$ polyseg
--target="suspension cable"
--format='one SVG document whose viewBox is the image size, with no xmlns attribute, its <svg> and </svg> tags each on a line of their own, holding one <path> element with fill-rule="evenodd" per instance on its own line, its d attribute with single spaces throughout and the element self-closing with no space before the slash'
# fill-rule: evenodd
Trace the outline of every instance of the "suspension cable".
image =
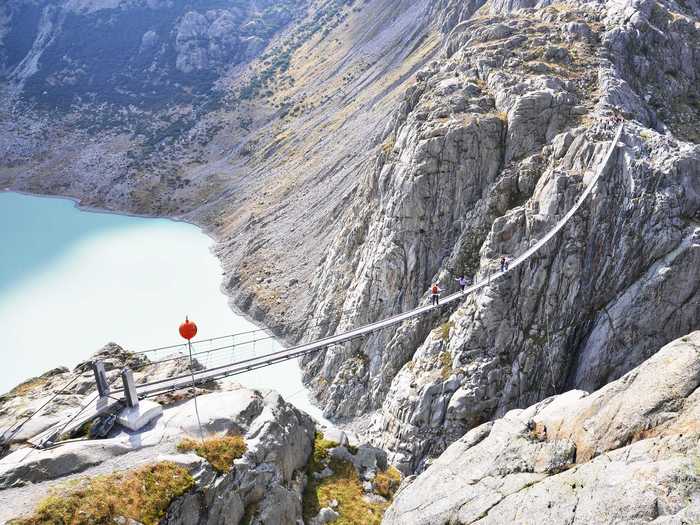
<svg viewBox="0 0 700 525">
<path fill-rule="evenodd" d="M 68 382 L 61 388 L 55 392 L 52 396 L 37 409 L 18 423 L 15 423 L 16 427 L 12 430 L 12 425 L 6 429 L 0 437 L 0 444 L 9 443 L 12 438 L 33 418 L 47 406 L 59 395 L 60 395 L 76 382 L 82 375 L 81 373 L 75 375 L 75 377 Z M 6 437 L 7 432 L 11 432 L 10 435 Z"/>
</svg>

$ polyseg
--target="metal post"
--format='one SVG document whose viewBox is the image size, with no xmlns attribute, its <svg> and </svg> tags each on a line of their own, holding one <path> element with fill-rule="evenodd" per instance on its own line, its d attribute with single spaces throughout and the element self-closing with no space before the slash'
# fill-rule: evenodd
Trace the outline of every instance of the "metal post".
<svg viewBox="0 0 700 525">
<path fill-rule="evenodd" d="M 200 415 L 199 415 L 197 398 L 196 385 L 194 374 L 192 352 L 191 345 L 191 341 L 188 339 L 189 362 L 190 366 L 190 370 L 192 382 L 194 404 L 197 421 L 200 433 L 200 438 L 204 443 L 204 435 L 201 423 Z"/>
<path fill-rule="evenodd" d="M 128 407 L 133 408 L 138 406 L 139 401 L 134 381 L 133 374 L 132 370 L 128 368 L 124 368 L 121 373 L 126 401 Z"/>
<path fill-rule="evenodd" d="M 110 388 L 106 376 L 104 365 L 103 361 L 93 361 L 91 364 L 93 371 L 98 392 L 100 398 L 108 396 L 110 393 Z"/>
</svg>

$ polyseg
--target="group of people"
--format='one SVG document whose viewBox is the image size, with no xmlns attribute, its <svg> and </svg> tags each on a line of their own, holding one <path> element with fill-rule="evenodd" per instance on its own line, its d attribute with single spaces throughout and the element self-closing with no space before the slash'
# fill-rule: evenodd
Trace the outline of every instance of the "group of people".
<svg viewBox="0 0 700 525">
<path fill-rule="evenodd" d="M 440 286 L 439 280 L 431 284 L 431 304 L 435 306 L 439 305 L 439 299 L 440 293 L 444 291 Z M 468 285 L 473 281 L 463 274 L 454 279 L 458 284 L 462 293 L 464 293 Z M 510 261 L 508 257 L 502 255 L 500 262 L 500 270 L 502 273 L 508 271 Z"/>
</svg>

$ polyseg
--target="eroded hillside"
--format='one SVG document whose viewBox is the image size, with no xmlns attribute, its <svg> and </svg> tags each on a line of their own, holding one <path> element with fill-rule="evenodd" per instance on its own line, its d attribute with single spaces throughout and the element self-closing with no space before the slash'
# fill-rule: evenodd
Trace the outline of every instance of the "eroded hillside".
<svg viewBox="0 0 700 525">
<path fill-rule="evenodd" d="M 290 314 L 300 320 L 310 296 L 303 286 L 273 286 L 266 281 L 272 273 L 283 283 L 309 281 L 333 233 L 334 219 L 357 184 L 359 171 L 416 70 L 438 53 L 443 33 L 458 21 L 461 13 L 425 2 L 352 1 L 334 0 L 264 4 L 233 1 L 196 5 L 137 1 L 115 5 L 108 2 L 45 2 L 41 10 L 35 3 L 18 0 L 4 6 L 2 42 L 16 42 L 20 31 L 38 35 L 13 60 L 5 59 L 0 129 L 2 148 L 0 187 L 77 197 L 84 205 L 135 213 L 181 217 L 203 226 L 220 241 L 220 255 L 227 271 L 226 285 L 242 306 L 273 325 L 290 324 Z M 49 57 L 64 53 L 60 89 L 77 93 L 63 106 L 38 98 L 32 82 L 52 94 L 55 65 Z M 94 90 L 97 76 L 112 84 L 122 99 L 85 101 L 77 92 Z M 104 39 L 84 40 L 73 24 L 44 25 L 41 19 L 58 12 L 62 18 L 77 18 L 86 33 L 93 34 L 113 26 Z M 73 37 L 83 43 L 79 51 L 59 45 Z M 29 4 L 41 12 L 28 21 L 22 9 Z M 120 25 L 137 28 L 119 42 Z M 141 51 L 141 44 L 155 39 L 160 44 Z M 141 93 L 153 88 L 153 97 L 141 99 Z M 114 62 L 95 58 L 120 54 Z M 37 66 L 26 71 L 20 65 L 31 62 Z M 169 16 L 159 18 L 165 8 Z"/>
</svg>

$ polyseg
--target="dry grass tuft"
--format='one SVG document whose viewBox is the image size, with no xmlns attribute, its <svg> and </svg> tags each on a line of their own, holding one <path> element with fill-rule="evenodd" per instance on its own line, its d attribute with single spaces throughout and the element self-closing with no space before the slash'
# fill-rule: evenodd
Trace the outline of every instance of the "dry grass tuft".
<svg viewBox="0 0 700 525">
<path fill-rule="evenodd" d="M 361 482 L 354 467 L 350 462 L 331 459 L 328 466 L 335 472 L 328 478 L 317 480 L 311 476 L 305 492 L 303 502 L 304 520 L 307 524 L 322 508 L 328 506 L 331 500 L 338 500 L 337 510 L 341 516 L 333 523 L 337 525 L 379 525 L 385 510 L 389 504 L 370 503 L 364 500 Z"/>
<path fill-rule="evenodd" d="M 450 331 L 454 326 L 455 325 L 454 321 L 449 321 L 442 324 L 439 329 L 441 338 L 442 338 L 444 342 L 449 340 L 449 335 Z"/>
<path fill-rule="evenodd" d="M 382 151 L 387 155 L 391 154 L 393 152 L 395 145 L 395 138 L 391 137 L 385 140 L 381 147 Z"/>
<path fill-rule="evenodd" d="M 172 500 L 182 495 L 194 485 L 194 481 L 185 468 L 170 462 L 161 462 L 128 471 L 86 479 L 62 491 L 58 490 L 46 498 L 41 502 L 32 516 L 9 521 L 13 525 L 51 525 L 113 524 L 118 517 L 127 517 L 147 525 L 157 524 L 161 520 Z"/>
<path fill-rule="evenodd" d="M 452 355 L 448 352 L 441 352 L 440 356 L 439 356 L 441 364 L 441 376 L 443 380 L 447 380 L 452 373 Z"/>
<path fill-rule="evenodd" d="M 339 445 L 335 442 L 325 439 L 322 433 L 316 433 L 313 453 L 307 468 L 308 482 L 303 497 L 303 510 L 304 520 L 307 524 L 324 507 L 328 506 L 332 500 L 337 500 L 340 517 L 334 523 L 338 525 L 379 525 L 386 509 L 400 482 L 401 474 L 392 466 L 386 471 L 377 474 L 375 478 L 375 491 L 388 499 L 385 503 L 371 503 L 365 500 L 361 481 L 352 463 L 328 457 L 328 449 Z M 313 474 L 324 469 L 327 464 L 333 471 L 333 475 L 323 479 L 315 479 Z"/>
<path fill-rule="evenodd" d="M 652 140 L 653 136 L 653 135 L 650 130 L 644 129 L 639 133 L 640 137 L 644 139 L 645 141 L 649 141 Z"/>
<path fill-rule="evenodd" d="M 245 452 L 247 448 L 244 438 L 238 435 L 231 436 L 212 437 L 201 440 L 186 438 L 177 446 L 178 451 L 183 452 L 188 452 L 193 451 L 198 455 L 208 461 L 217 472 L 222 473 L 228 472 L 232 467 L 235 460 L 241 457 Z"/>
<path fill-rule="evenodd" d="M 0 396 L 8 398 L 15 397 L 24 396 L 42 387 L 48 383 L 48 379 L 41 377 L 36 377 L 23 382 L 15 387 L 9 392 L 4 396 Z"/>
<path fill-rule="evenodd" d="M 328 450 L 338 446 L 337 442 L 331 440 L 325 439 L 323 433 L 317 432 L 315 434 L 314 448 L 312 456 L 307 469 L 308 473 L 319 472 L 324 469 L 324 463 L 328 458 Z"/>
<path fill-rule="evenodd" d="M 373 482 L 373 488 L 375 492 L 388 500 L 392 499 L 401 482 L 401 474 L 394 466 L 390 466 L 387 470 L 377 473 Z"/>
</svg>

